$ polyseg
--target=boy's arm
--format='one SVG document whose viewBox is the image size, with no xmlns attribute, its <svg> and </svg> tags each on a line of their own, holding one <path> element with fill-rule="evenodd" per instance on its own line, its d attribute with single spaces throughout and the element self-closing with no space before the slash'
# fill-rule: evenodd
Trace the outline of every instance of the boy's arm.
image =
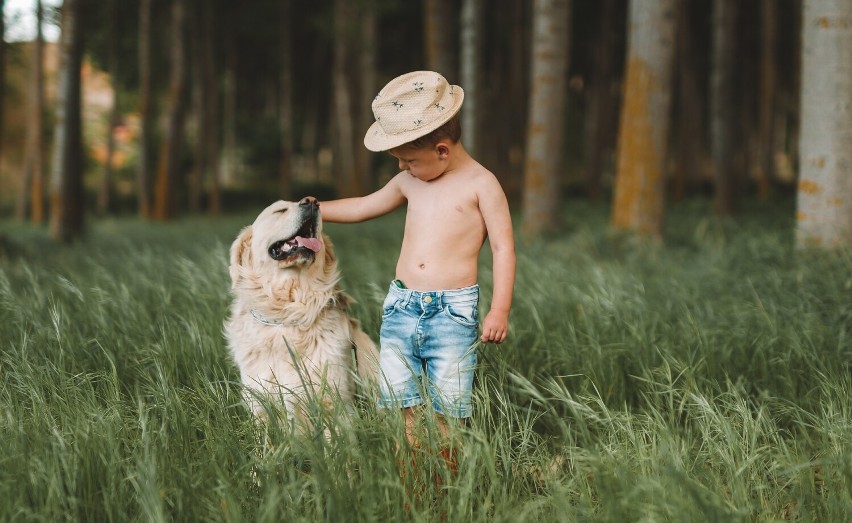
<svg viewBox="0 0 852 523">
<path fill-rule="evenodd" d="M 508 336 L 508 319 L 512 301 L 516 264 L 512 226 L 508 203 L 504 193 L 497 180 L 493 177 L 493 183 L 488 183 L 480 190 L 480 208 L 486 226 L 493 257 L 493 293 L 491 306 L 482 323 L 482 334 L 480 339 L 484 342 L 502 343 Z"/>
<path fill-rule="evenodd" d="M 324 222 L 349 223 L 355 223 L 365 221 L 388 213 L 399 207 L 405 202 L 405 198 L 400 189 L 397 177 L 394 177 L 382 188 L 366 196 L 325 201 L 320 202 L 321 215 Z"/>
</svg>

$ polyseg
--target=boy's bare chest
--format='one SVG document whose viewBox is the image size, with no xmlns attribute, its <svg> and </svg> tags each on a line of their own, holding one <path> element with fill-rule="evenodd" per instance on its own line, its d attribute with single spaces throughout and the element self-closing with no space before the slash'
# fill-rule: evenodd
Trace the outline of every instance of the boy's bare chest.
<svg viewBox="0 0 852 523">
<path fill-rule="evenodd" d="M 448 186 L 440 188 L 421 191 L 408 196 L 408 219 L 427 220 L 435 222 L 479 220 L 478 201 L 473 191 L 466 191 L 464 187 L 456 187 Z"/>
</svg>

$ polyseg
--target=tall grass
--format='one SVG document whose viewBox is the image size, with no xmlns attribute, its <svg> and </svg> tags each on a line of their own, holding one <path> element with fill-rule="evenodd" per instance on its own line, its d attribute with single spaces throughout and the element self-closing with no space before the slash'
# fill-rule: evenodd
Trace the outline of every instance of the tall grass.
<svg viewBox="0 0 852 523">
<path fill-rule="evenodd" d="M 509 342 L 481 347 L 473 419 L 453 432 L 463 445 L 458 474 L 449 476 L 437 454 L 434 419 L 425 419 L 422 448 L 411 453 L 416 465 L 401 482 L 399 449 L 406 446 L 401 420 L 362 401 L 354 419 L 317 409 L 332 436 L 294 438 L 284 424 L 259 429 L 242 403 L 238 372 L 228 357 L 221 330 L 228 304 L 227 248 L 250 215 L 212 220 L 188 219 L 167 226 L 128 220 L 94 222 L 87 240 L 72 246 L 54 246 L 41 231 L 14 223 L 0 223 L 0 237 L 6 236 L 0 270 L 0 520 L 285 521 L 559 521 L 570 520 L 621 521 L 844 521 L 852 516 L 852 252 L 797 255 L 792 251 L 790 209 L 753 208 L 733 223 L 709 219 L 705 204 L 695 202 L 672 209 L 664 246 L 638 245 L 607 232 L 605 208 L 572 202 L 566 211 L 566 232 L 533 243 L 518 237 L 518 275 Z M 354 312 L 376 338 L 380 303 L 395 263 L 403 221 L 398 214 L 369 224 L 326 227 L 337 247 L 347 291 L 357 299 Z M 481 270 L 485 304 L 490 296 L 490 267 L 486 253 Z"/>
</svg>

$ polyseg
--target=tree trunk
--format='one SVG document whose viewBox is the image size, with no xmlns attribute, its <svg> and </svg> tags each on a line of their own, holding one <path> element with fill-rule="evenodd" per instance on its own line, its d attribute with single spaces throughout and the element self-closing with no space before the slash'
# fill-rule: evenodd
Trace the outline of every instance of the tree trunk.
<svg viewBox="0 0 852 523">
<path fill-rule="evenodd" d="M 0 15 L 0 86 L 6 86 L 6 65 L 7 59 L 5 35 L 5 17 Z M 4 149 L 3 139 L 5 132 L 5 127 L 4 123 L 5 115 L 5 96 L 0 96 L 0 165 L 3 164 Z M 0 0 L 0 14 L 4 13 L 5 7 L 5 0 Z M 26 195 L 27 192 L 25 188 L 22 188 L 22 194 Z"/>
<path fill-rule="evenodd" d="M 734 177 L 733 145 L 734 129 L 734 81 L 733 76 L 735 64 L 736 8 L 737 0 L 717 0 L 713 5 L 713 42 L 710 84 L 710 138 L 713 161 L 715 188 L 714 197 L 714 211 L 720 215 L 728 215 L 733 211 Z"/>
<path fill-rule="evenodd" d="M 777 81 L 776 47 L 778 19 L 777 10 L 777 0 L 762 0 L 761 7 L 761 49 L 760 58 L 761 64 L 759 114 L 759 131 L 757 191 L 758 198 L 765 199 L 769 196 L 770 182 L 774 177 L 774 134 L 775 126 L 774 122 Z"/>
<path fill-rule="evenodd" d="M 292 161 L 294 146 L 293 130 L 294 126 L 293 117 L 293 90 L 294 86 L 293 73 L 293 51 L 291 31 L 294 26 L 292 18 L 292 0 L 281 0 L 280 62 L 279 127 L 280 152 L 278 173 L 279 185 L 279 196 L 284 199 L 294 199 L 292 183 Z"/>
<path fill-rule="evenodd" d="M 530 103 L 524 172 L 523 215 L 524 231 L 527 236 L 538 235 L 546 229 L 552 229 L 557 225 L 560 196 L 560 176 L 564 171 L 562 139 L 565 117 L 566 77 L 569 53 L 569 0 L 536 0 L 534 4 Z"/>
<path fill-rule="evenodd" d="M 360 194 L 370 193 L 375 187 L 375 179 L 372 168 L 373 153 L 360 144 L 359 133 L 365 133 L 374 120 L 374 116 L 369 102 L 379 90 L 377 83 L 377 22 L 376 5 L 371 2 L 360 2 L 360 35 L 359 60 L 360 92 L 359 103 L 355 105 L 359 124 L 354 136 L 357 161 L 356 171 L 359 175 Z"/>
<path fill-rule="evenodd" d="M 347 65 L 350 61 L 351 36 L 352 4 L 346 0 L 334 0 L 334 20 L 335 34 L 333 66 L 333 100 L 335 117 L 331 119 L 333 154 L 333 169 L 336 176 L 340 196 L 354 196 L 358 194 L 359 186 L 357 177 L 354 144 L 353 116 L 350 94 L 352 79 L 347 69 Z"/>
<path fill-rule="evenodd" d="M 140 126 L 139 145 L 138 180 L 138 201 L 139 213 L 142 218 L 151 218 L 153 213 L 153 176 L 151 163 L 154 119 L 153 103 L 151 94 L 152 90 L 152 55 L 151 22 L 153 0 L 140 0 L 139 9 L 139 70 L 140 76 L 139 99 Z"/>
<path fill-rule="evenodd" d="M 463 0 L 461 14 L 461 54 L 460 81 L 465 93 L 465 99 L 461 111 L 461 125 L 465 147 L 474 157 L 478 157 L 479 144 L 478 119 L 480 91 L 479 81 L 482 61 L 483 0 Z"/>
<path fill-rule="evenodd" d="M 83 0 L 66 0 L 63 5 L 60 44 L 60 68 L 58 73 L 57 102 L 52 171 L 51 176 L 51 217 L 50 230 L 52 238 L 68 243 L 82 235 L 84 223 L 83 202 L 83 179 L 81 109 L 81 71 L 83 48 L 82 42 L 81 17 L 83 6 Z"/>
<path fill-rule="evenodd" d="M 103 216 L 108 213 L 111 205 L 113 189 L 112 174 L 116 145 L 115 138 L 115 131 L 121 120 L 118 82 L 119 66 L 118 48 L 119 20 L 117 0 L 109 0 L 108 7 L 110 14 L 110 25 L 108 29 L 109 47 L 107 51 L 108 59 L 107 68 L 112 81 L 112 105 L 107 135 L 107 149 L 101 182 L 99 187 L 97 205 L 98 213 Z"/>
<path fill-rule="evenodd" d="M 223 130 L 223 146 L 221 152 L 220 166 L 221 170 L 220 182 L 226 187 L 234 187 L 237 177 L 238 164 L 237 151 L 237 128 L 236 117 L 237 95 L 237 42 L 234 28 L 228 27 L 225 45 L 225 68 L 223 74 L 223 107 L 222 120 Z"/>
<path fill-rule="evenodd" d="M 625 95 L 621 117 L 612 223 L 616 228 L 661 237 L 664 212 L 665 188 L 665 171 L 671 99 L 671 81 L 674 55 L 675 21 L 675 0 L 632 0 L 629 13 L 629 37 Z"/>
<path fill-rule="evenodd" d="M 593 200 L 601 199 L 601 180 L 613 126 L 614 108 L 614 100 L 610 93 L 613 71 L 613 61 L 615 21 L 616 15 L 615 0 L 603 0 L 598 31 L 595 38 L 593 55 L 594 59 L 586 99 L 586 110 L 584 118 L 584 156 L 585 162 L 584 179 L 586 196 Z"/>
<path fill-rule="evenodd" d="M 222 211 L 220 180 L 219 116 L 219 95 L 218 78 L 214 51 L 215 47 L 214 16 L 211 9 L 201 9 L 202 26 L 201 30 L 203 41 L 202 71 L 204 86 L 203 92 L 204 104 L 203 110 L 206 116 L 204 126 L 201 130 L 201 139 L 205 142 L 204 151 L 206 157 L 207 175 L 209 186 L 208 212 L 213 215 L 219 215 Z"/>
<path fill-rule="evenodd" d="M 160 149 L 155 190 L 154 218 L 162 221 L 171 219 L 176 211 L 176 187 L 180 173 L 180 162 L 183 143 L 183 131 L 186 108 L 186 71 L 184 43 L 185 39 L 185 0 L 173 0 L 172 9 L 171 76 L 166 106 L 167 122 L 165 136 Z"/>
<path fill-rule="evenodd" d="M 204 61 L 203 57 L 204 37 L 203 23 L 204 11 L 212 10 L 199 0 L 193 0 L 189 3 L 193 15 L 189 17 L 191 45 L 190 52 L 192 57 L 190 66 L 191 82 L 192 114 L 195 130 L 195 134 L 192 169 L 189 174 L 187 186 L 189 211 L 193 213 L 200 213 L 203 207 L 205 174 L 208 170 L 206 150 L 207 142 L 203 137 L 209 125 L 206 100 L 207 94 L 213 86 L 204 83 Z"/>
<path fill-rule="evenodd" d="M 703 100 L 700 94 L 697 67 L 699 60 L 694 39 L 695 32 L 690 21 L 689 2 L 680 2 L 677 7 L 678 13 L 678 86 L 677 133 L 677 169 L 673 174 L 672 195 L 673 201 L 680 201 L 684 199 L 688 187 L 699 171 L 703 154 L 701 146 L 702 140 L 701 129 Z"/>
<path fill-rule="evenodd" d="M 800 175 L 798 186 L 796 244 L 798 248 L 819 247 L 826 248 L 852 245 L 852 134 L 852 52 L 852 3 L 848 0 L 804 0 L 802 21 L 803 33 L 801 96 Z"/>
<path fill-rule="evenodd" d="M 41 0 L 36 0 L 35 10 L 36 14 L 36 36 L 33 49 L 32 76 L 30 106 L 30 120 L 27 129 L 26 157 L 25 161 L 24 182 L 19 209 L 19 217 L 24 218 L 27 213 L 27 201 L 33 223 L 42 224 L 45 220 L 44 125 L 45 96 L 44 65 L 44 39 L 42 30 L 43 16 L 43 6 Z"/>
<path fill-rule="evenodd" d="M 424 12 L 424 25 L 426 60 L 427 68 L 440 73 L 451 83 L 456 83 L 457 71 L 455 45 L 457 34 L 455 23 L 456 19 L 455 7 L 456 3 L 452 0 L 425 0 L 423 4 Z"/>
</svg>

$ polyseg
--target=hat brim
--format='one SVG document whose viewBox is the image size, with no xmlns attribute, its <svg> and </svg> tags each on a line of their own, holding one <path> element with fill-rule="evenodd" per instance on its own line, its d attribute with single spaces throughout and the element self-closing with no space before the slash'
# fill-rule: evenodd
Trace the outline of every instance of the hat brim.
<svg viewBox="0 0 852 523">
<path fill-rule="evenodd" d="M 376 152 L 386 151 L 403 145 L 426 135 L 437 129 L 451 119 L 460 110 L 464 97 L 464 92 L 460 86 L 452 85 L 453 105 L 438 118 L 431 122 L 411 130 L 393 134 L 386 134 L 378 121 L 373 123 L 368 130 L 364 138 L 364 145 L 368 150 Z"/>
</svg>

